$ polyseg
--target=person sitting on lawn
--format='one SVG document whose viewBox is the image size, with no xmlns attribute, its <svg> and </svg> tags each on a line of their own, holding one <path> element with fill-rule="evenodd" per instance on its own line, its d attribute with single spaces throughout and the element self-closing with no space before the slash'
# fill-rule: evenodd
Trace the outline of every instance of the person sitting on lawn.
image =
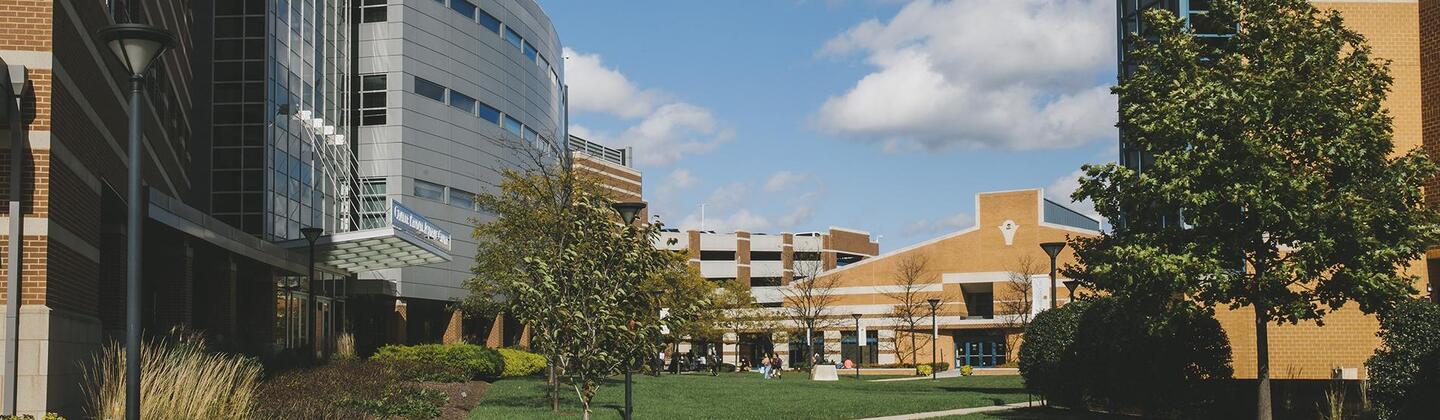
<svg viewBox="0 0 1440 420">
<path fill-rule="evenodd" d="M 852 360 L 848 358 L 846 358 L 843 363 L 843 368 L 847 370 L 855 368 Z"/>
</svg>

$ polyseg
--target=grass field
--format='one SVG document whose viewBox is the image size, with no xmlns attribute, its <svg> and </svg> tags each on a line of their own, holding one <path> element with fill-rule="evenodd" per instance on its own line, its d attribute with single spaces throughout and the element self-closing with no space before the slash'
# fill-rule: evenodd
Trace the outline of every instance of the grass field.
<svg viewBox="0 0 1440 420">
<path fill-rule="evenodd" d="M 636 376 L 634 386 L 635 419 L 752 419 L 756 418 L 819 419 L 860 418 L 984 406 L 1027 401 L 1019 376 L 978 376 L 932 380 L 873 382 L 846 377 L 837 382 L 813 382 L 798 374 L 791 374 L 782 380 L 765 381 L 757 374 L 732 374 L 716 376 L 690 375 Z M 498 381 L 491 385 L 479 405 L 469 414 L 472 419 L 526 419 L 557 418 L 550 410 L 542 378 L 523 378 Z M 592 419 L 619 419 L 623 403 L 623 382 L 617 378 L 601 388 L 592 406 Z M 573 389 L 562 388 L 562 411 L 558 417 L 579 417 L 580 407 Z"/>
</svg>

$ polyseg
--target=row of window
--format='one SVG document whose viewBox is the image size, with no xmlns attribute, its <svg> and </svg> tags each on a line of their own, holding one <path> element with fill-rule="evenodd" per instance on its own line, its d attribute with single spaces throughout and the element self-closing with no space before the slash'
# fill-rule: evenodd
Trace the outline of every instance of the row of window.
<svg viewBox="0 0 1440 420">
<path fill-rule="evenodd" d="M 732 261 L 736 259 L 736 251 L 701 250 L 699 258 L 703 261 Z M 782 261 L 782 252 L 778 251 L 750 251 L 750 261 Z M 793 252 L 794 260 L 801 261 L 816 261 L 820 260 L 820 253 L 816 252 Z"/>
<path fill-rule="evenodd" d="M 475 211 L 479 208 L 476 199 L 476 194 L 457 188 L 449 187 L 439 184 L 416 179 L 414 181 L 413 195 L 419 198 L 435 201 L 448 204 L 454 207 Z"/>
<path fill-rule="evenodd" d="M 497 125 L 520 138 L 539 150 L 549 150 L 550 141 L 533 128 L 523 123 L 514 117 L 472 97 L 419 77 L 415 77 L 414 93 L 449 105 L 478 117 L 483 120 Z"/>
<path fill-rule="evenodd" d="M 443 5 L 447 5 L 452 10 L 470 19 L 482 27 L 501 37 L 508 43 L 515 47 L 517 51 L 548 74 L 552 85 L 552 89 L 558 90 L 559 84 L 558 72 L 538 49 L 511 27 L 469 0 L 435 0 Z M 387 0 L 362 0 L 360 10 L 362 23 L 385 22 L 388 18 Z"/>
</svg>

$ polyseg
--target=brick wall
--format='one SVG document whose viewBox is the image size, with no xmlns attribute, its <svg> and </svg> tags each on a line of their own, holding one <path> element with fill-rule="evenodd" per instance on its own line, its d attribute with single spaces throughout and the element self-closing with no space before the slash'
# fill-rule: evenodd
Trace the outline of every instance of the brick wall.
<svg viewBox="0 0 1440 420">
<path fill-rule="evenodd" d="M 53 0 L 2 0 L 0 4 L 0 26 L 6 29 L 0 33 L 0 50 L 29 51 L 51 51 L 51 38 L 50 34 Z"/>
</svg>

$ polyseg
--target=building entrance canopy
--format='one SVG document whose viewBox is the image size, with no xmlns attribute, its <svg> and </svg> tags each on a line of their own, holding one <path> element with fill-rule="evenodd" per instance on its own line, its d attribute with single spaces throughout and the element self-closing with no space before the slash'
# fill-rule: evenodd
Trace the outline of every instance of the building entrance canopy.
<svg viewBox="0 0 1440 420">
<path fill-rule="evenodd" d="M 354 273 L 384 269 L 448 262 L 451 242 L 450 234 L 423 217 L 396 202 L 392 202 L 388 227 L 324 235 L 316 241 L 316 263 L 338 271 Z M 282 247 L 304 253 L 309 245 L 304 238 L 277 243 Z"/>
</svg>

